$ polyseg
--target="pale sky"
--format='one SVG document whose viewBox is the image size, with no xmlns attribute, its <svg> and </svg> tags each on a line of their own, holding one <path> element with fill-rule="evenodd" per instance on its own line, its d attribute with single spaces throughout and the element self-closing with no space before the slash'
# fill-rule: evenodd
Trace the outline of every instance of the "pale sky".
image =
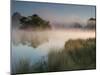
<svg viewBox="0 0 100 75">
<path fill-rule="evenodd" d="M 96 10 L 95 6 L 85 5 L 80 5 L 64 4 L 48 3 L 42 3 L 34 2 L 18 1 L 13 1 L 12 4 L 12 15 L 14 12 L 18 12 L 22 14 L 20 15 L 27 16 L 31 16 L 33 14 L 37 14 L 44 19 L 45 19 L 51 22 L 57 22 L 66 23 L 67 21 L 71 21 L 75 20 L 79 21 L 82 20 L 80 21 L 84 20 L 83 21 L 87 20 L 92 17 L 95 17 Z"/>
</svg>

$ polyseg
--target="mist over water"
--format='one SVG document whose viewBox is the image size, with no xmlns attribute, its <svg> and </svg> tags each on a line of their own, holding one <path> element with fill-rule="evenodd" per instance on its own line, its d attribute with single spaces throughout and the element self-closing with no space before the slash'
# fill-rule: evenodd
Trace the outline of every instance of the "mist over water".
<svg viewBox="0 0 100 75">
<path fill-rule="evenodd" d="M 39 30 L 34 31 L 28 30 L 24 30 L 14 29 L 16 30 L 12 30 L 12 56 L 11 60 L 12 58 L 12 64 L 14 68 L 14 64 L 18 62 L 19 60 L 23 58 L 27 59 L 33 63 L 34 63 L 41 59 L 43 57 L 48 55 L 46 54 L 48 54 L 50 50 L 54 49 L 55 50 L 60 50 L 64 48 L 64 46 L 65 42 L 71 39 L 81 39 L 94 38 L 95 36 L 95 31 L 91 30 L 87 30 L 75 29 L 60 29 L 56 30 L 58 29 L 54 30 L 56 29 L 52 30 L 41 30 L 43 31 Z"/>
<path fill-rule="evenodd" d="M 20 30 L 16 29 L 18 30 L 13 30 L 12 33 L 12 40 L 13 44 L 18 44 L 19 43 L 29 45 L 29 43 L 37 43 L 37 47 L 43 45 L 43 44 L 47 44 L 51 43 L 57 45 L 61 43 L 62 44 L 61 42 L 64 42 L 70 39 L 81 39 L 94 38 L 95 36 L 95 31 L 93 30 L 88 30 L 74 29 L 64 29 L 66 30 L 62 29 L 60 29 L 56 30 L 58 29 L 54 30 L 42 30 L 32 31 L 24 30 Z M 56 43 L 58 44 L 55 44 Z"/>
</svg>

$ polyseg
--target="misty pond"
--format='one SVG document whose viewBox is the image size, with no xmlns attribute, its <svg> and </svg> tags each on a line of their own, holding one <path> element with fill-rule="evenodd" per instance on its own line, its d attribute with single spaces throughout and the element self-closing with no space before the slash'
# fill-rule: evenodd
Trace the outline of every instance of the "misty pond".
<svg viewBox="0 0 100 75">
<path fill-rule="evenodd" d="M 94 38 L 95 36 L 95 31 L 89 30 L 91 31 L 87 30 L 74 29 L 60 30 L 52 30 L 36 31 L 31 31 L 23 30 L 19 30 L 15 29 L 17 30 L 12 30 L 12 45 L 11 43 L 12 47 L 11 45 L 12 51 L 12 55 L 10 56 L 12 56 L 11 60 L 12 58 L 11 64 L 12 62 L 13 71 L 15 68 L 15 64 L 16 64 L 21 60 L 19 59 L 24 59 L 24 58 L 26 59 L 32 63 L 36 63 L 37 62 L 43 58 L 47 59 L 47 54 L 48 56 L 49 51 L 53 49 L 54 50 L 62 50 L 64 47 L 65 42 L 70 39 L 81 39 Z"/>
<path fill-rule="evenodd" d="M 66 71 L 77 70 L 82 70 L 95 69 L 96 67 L 96 20 L 96 10 L 95 12 L 96 7 L 94 6 L 85 5 L 65 4 L 48 3 L 19 1 L 12 1 L 11 6 L 11 32 L 11 73 L 12 75 L 21 74 L 35 73 L 52 72 Z"/>
</svg>

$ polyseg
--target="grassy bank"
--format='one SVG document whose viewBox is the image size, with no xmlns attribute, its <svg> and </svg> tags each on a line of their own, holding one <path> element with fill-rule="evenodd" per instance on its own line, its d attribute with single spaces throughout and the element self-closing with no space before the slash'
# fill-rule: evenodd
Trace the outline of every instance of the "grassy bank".
<svg viewBox="0 0 100 75">
<path fill-rule="evenodd" d="M 65 43 L 65 47 L 64 49 L 59 51 L 57 50 L 51 50 L 51 52 L 49 52 L 47 61 L 44 60 L 44 58 L 42 59 L 38 62 L 34 64 L 31 64 L 30 66 L 30 62 L 26 60 L 21 60 L 19 64 L 18 64 L 16 68 L 16 72 L 17 74 L 22 73 L 33 73 L 48 72 L 62 71 L 77 70 L 93 69 L 97 68 L 96 67 L 96 44 L 95 39 L 87 39 L 85 40 L 79 39 L 75 40 L 70 40 Z"/>
<path fill-rule="evenodd" d="M 51 71 L 57 71 L 72 70 L 87 69 L 95 69 L 96 67 L 96 46 L 95 39 L 90 39 L 84 40 L 78 39 L 76 40 L 70 40 L 65 43 L 65 49 L 60 51 L 61 52 L 56 52 L 54 51 L 49 53 L 48 58 L 48 70 Z"/>
</svg>

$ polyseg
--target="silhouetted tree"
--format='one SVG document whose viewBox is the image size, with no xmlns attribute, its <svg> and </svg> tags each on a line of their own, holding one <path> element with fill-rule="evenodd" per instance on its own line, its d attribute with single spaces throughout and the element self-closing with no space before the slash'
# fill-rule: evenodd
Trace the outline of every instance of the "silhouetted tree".
<svg viewBox="0 0 100 75">
<path fill-rule="evenodd" d="M 23 17 L 20 19 L 20 23 L 22 24 L 21 28 L 25 28 L 29 27 L 36 28 L 44 28 L 42 29 L 46 28 L 50 28 L 50 26 L 49 21 L 46 21 L 44 20 L 36 14 L 31 15 L 33 16 Z"/>
<path fill-rule="evenodd" d="M 90 18 L 87 23 L 86 28 L 91 29 L 95 29 L 96 27 L 96 19 L 94 18 Z"/>
<path fill-rule="evenodd" d="M 20 21 L 19 21 L 22 17 L 20 13 L 19 12 L 15 12 L 15 14 L 14 12 L 11 18 L 12 20 L 12 27 L 15 28 L 19 27 L 20 25 Z"/>
</svg>

